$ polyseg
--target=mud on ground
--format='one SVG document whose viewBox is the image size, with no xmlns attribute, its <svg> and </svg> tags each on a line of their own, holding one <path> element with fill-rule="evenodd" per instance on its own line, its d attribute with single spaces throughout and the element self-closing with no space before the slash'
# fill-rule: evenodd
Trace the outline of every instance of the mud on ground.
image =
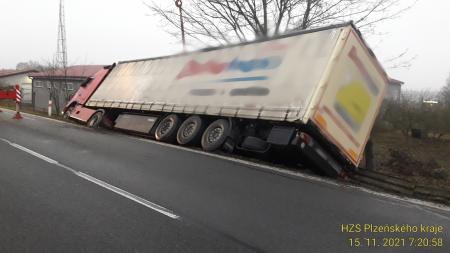
<svg viewBox="0 0 450 253">
<path fill-rule="evenodd" d="M 413 182 L 433 186 L 450 186 L 450 140 L 446 139 L 426 138 L 416 139 L 398 132 L 380 132 L 373 135 L 374 162 L 375 170 L 381 172 L 402 177 Z"/>
</svg>

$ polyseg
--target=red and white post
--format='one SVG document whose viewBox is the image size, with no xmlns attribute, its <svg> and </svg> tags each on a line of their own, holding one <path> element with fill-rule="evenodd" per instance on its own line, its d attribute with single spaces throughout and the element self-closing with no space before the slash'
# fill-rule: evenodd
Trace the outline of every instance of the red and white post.
<svg viewBox="0 0 450 253">
<path fill-rule="evenodd" d="M 15 93 L 16 109 L 16 113 L 13 119 L 17 119 L 18 120 L 22 119 L 22 117 L 20 113 L 20 106 L 22 99 L 22 97 L 20 87 L 19 85 L 15 85 Z"/>
<path fill-rule="evenodd" d="M 51 98 L 48 102 L 48 116 L 51 117 L 52 115 L 52 102 Z"/>
</svg>

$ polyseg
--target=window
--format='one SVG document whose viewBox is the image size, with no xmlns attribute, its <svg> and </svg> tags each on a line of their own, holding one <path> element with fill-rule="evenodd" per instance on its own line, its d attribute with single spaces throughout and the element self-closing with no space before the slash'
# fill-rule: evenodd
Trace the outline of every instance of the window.
<svg viewBox="0 0 450 253">
<path fill-rule="evenodd" d="M 73 91 L 74 90 L 74 86 L 73 83 L 67 83 L 67 90 L 69 91 Z"/>
<path fill-rule="evenodd" d="M 41 81 L 35 81 L 34 84 L 35 87 L 38 88 L 42 88 L 43 86 L 43 82 Z"/>
</svg>

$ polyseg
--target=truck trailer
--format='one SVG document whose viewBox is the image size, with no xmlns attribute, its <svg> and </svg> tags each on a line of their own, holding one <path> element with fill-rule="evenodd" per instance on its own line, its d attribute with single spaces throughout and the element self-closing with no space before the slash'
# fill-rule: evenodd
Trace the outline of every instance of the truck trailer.
<svg viewBox="0 0 450 253">
<path fill-rule="evenodd" d="M 229 46 L 211 48 L 170 56 L 119 62 L 102 70 L 81 88 L 63 109 L 64 116 L 84 122 L 92 128 L 101 124 L 111 128 L 148 135 L 159 141 L 175 143 L 181 145 L 200 145 L 204 151 L 223 149 L 229 152 L 241 151 L 265 154 L 273 150 L 288 150 L 295 153 L 294 158 L 305 159 L 326 175 L 335 177 L 359 165 L 363 157 L 364 150 L 383 100 L 388 81 L 385 71 L 352 22 L 320 28 L 302 31 Z"/>
</svg>

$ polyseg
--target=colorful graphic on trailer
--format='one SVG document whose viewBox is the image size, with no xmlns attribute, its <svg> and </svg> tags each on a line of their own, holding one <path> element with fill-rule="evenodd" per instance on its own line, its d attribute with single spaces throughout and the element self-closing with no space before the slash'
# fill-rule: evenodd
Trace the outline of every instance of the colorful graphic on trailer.
<svg viewBox="0 0 450 253">
<path fill-rule="evenodd" d="M 212 60 L 205 63 L 201 63 L 195 60 L 192 60 L 188 62 L 177 76 L 176 79 L 178 80 L 193 76 L 204 75 L 219 75 L 223 73 L 229 72 L 244 73 L 251 73 L 255 71 L 262 70 L 270 70 L 278 68 L 281 64 L 282 60 L 280 56 L 273 56 L 264 58 L 248 60 L 241 60 L 238 58 L 236 58 L 230 62 L 221 62 Z M 255 81 L 260 81 L 269 79 L 267 76 L 253 76 L 249 75 L 244 77 L 228 78 L 215 80 L 218 82 L 234 82 Z"/>
</svg>

